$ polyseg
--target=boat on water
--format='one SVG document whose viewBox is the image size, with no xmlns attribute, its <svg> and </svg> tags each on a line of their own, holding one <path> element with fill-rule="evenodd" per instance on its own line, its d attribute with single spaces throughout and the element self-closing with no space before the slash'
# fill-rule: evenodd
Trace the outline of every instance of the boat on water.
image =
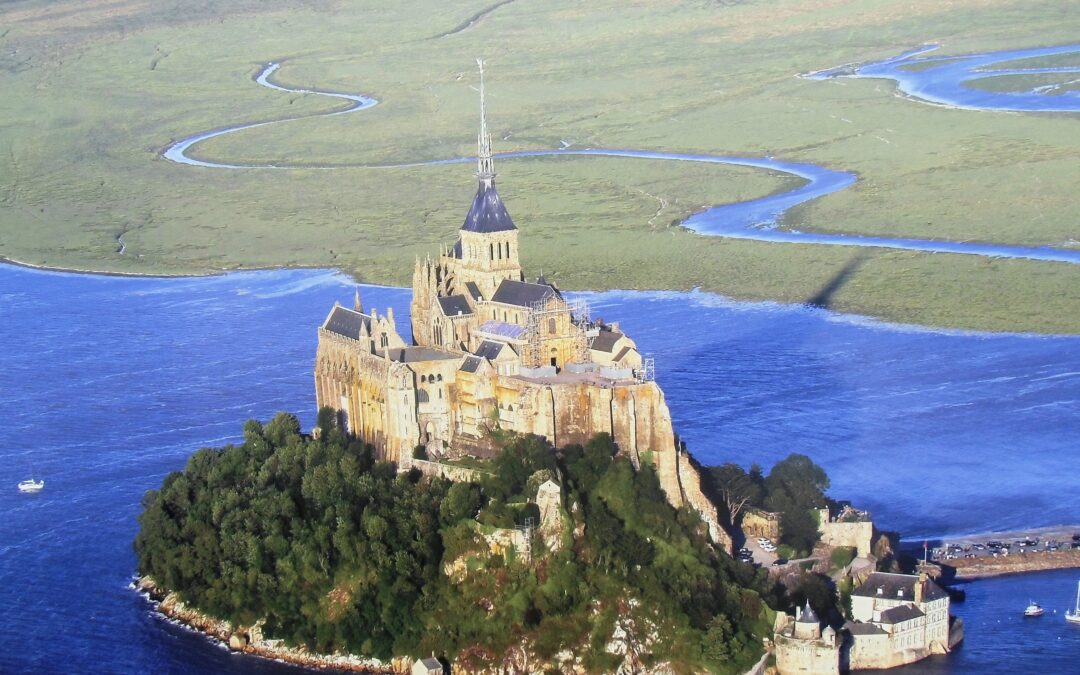
<svg viewBox="0 0 1080 675">
<path fill-rule="evenodd" d="M 19 482 L 18 487 L 19 491 L 25 493 L 34 493 L 39 492 L 44 488 L 45 482 L 42 480 L 27 479 Z"/>
<path fill-rule="evenodd" d="M 1074 608 L 1071 612 L 1067 610 L 1065 613 L 1065 620 L 1071 623 L 1080 624 L 1080 582 L 1078 582 L 1077 594 Z"/>
<path fill-rule="evenodd" d="M 1024 617 L 1037 617 L 1043 615 L 1045 610 L 1037 603 L 1032 600 L 1024 611 Z"/>
</svg>

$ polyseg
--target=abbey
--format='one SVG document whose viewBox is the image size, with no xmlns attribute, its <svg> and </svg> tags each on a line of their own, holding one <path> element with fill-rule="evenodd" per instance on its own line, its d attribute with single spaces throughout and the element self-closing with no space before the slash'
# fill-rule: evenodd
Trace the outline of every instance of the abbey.
<svg viewBox="0 0 1080 675">
<path fill-rule="evenodd" d="M 478 140 L 478 190 L 453 245 L 443 247 L 436 259 L 417 260 L 413 271 L 410 345 L 398 334 L 393 313 L 365 312 L 358 291 L 352 309 L 336 304 L 320 328 L 315 373 L 317 404 L 338 409 L 346 429 L 374 445 L 383 459 L 398 462 L 410 459 L 417 445 L 425 446 L 427 456 L 435 461 L 467 455 L 489 457 L 495 447 L 490 432 L 495 429 L 544 436 L 555 446 L 584 442 L 597 433 L 611 433 L 621 452 L 639 466 L 644 462 L 654 465 L 672 505 L 690 504 L 701 513 L 715 540 L 728 541 L 717 522 L 716 510 L 701 492 L 697 470 L 678 443 L 662 391 L 652 379 L 652 360 L 643 357 L 634 341 L 615 324 L 591 319 L 586 304 L 572 301 L 542 275 L 529 282 L 520 266 L 518 230 L 497 191 L 490 136 L 487 129 L 481 66 L 481 125 Z"/>
</svg>

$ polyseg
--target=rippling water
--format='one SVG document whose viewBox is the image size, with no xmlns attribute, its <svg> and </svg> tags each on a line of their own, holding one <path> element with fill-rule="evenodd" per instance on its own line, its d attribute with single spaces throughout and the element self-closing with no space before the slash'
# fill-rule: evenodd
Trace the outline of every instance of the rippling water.
<svg viewBox="0 0 1080 675">
<path fill-rule="evenodd" d="M 307 427 L 314 420 L 312 378 L 316 328 L 334 301 L 351 302 L 351 284 L 340 274 L 319 270 L 246 273 L 203 279 L 135 279 L 50 273 L 0 266 L 0 509 L 0 602 L 6 617 L 0 636 L 0 672 L 275 672 L 289 669 L 228 652 L 153 616 L 145 602 L 126 588 L 136 562 L 131 548 L 141 496 L 200 447 L 239 440 L 242 421 L 295 410 Z M 653 352 L 677 429 L 704 462 L 770 463 L 792 451 L 807 452 L 831 472 L 835 493 L 870 507 L 882 524 L 915 536 L 1075 521 L 1080 509 L 1075 438 L 1080 411 L 1080 338 L 995 336 L 907 329 L 800 307 L 736 303 L 708 294 L 611 292 L 588 295 L 595 313 L 621 322 L 645 351 Z M 1008 623 L 1030 596 L 1063 609 L 1075 591 L 1074 574 L 1056 573 L 973 583 L 963 610 L 970 638 L 961 653 L 933 663 L 938 672 L 1012 672 L 1076 653 L 1076 634 L 1062 631 L 1057 616 L 1015 628 Z M 364 287 L 365 303 L 407 317 L 408 295 L 403 289 Z M 40 495 L 20 495 L 14 485 L 33 471 L 48 484 Z"/>
</svg>

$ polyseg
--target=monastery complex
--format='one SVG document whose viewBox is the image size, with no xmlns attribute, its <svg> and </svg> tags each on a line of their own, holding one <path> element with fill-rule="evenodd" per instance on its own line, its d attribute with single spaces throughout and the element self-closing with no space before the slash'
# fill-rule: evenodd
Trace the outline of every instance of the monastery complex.
<svg viewBox="0 0 1080 675">
<path fill-rule="evenodd" d="M 437 461 L 469 456 L 490 457 L 496 452 L 493 429 L 542 436 L 556 446 L 585 442 L 598 433 L 609 433 L 635 466 L 654 465 L 668 500 L 675 506 L 688 504 L 697 509 L 709 527 L 712 538 L 730 550 L 730 540 L 719 525 L 715 508 L 701 492 L 698 471 L 677 440 L 663 393 L 653 379 L 652 363 L 618 325 L 591 319 L 586 304 L 572 301 L 541 275 L 529 282 L 520 266 L 518 229 L 497 192 L 481 71 L 481 125 L 478 140 L 478 189 L 454 243 L 441 249 L 436 259 L 417 260 L 413 270 L 410 343 L 398 334 L 393 312 L 365 311 L 358 291 L 353 308 L 335 305 L 320 328 L 315 370 L 317 406 L 338 409 L 345 429 L 373 444 L 382 459 L 407 464 L 418 446 L 424 446 L 427 457 Z"/>
</svg>

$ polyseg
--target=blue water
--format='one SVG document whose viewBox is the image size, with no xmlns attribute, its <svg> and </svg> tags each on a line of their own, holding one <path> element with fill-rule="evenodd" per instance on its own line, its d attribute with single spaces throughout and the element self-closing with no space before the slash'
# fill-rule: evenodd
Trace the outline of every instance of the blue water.
<svg viewBox="0 0 1080 675">
<path fill-rule="evenodd" d="M 856 182 L 855 174 L 806 163 L 783 161 L 770 157 L 762 158 L 624 149 L 564 149 L 498 153 L 499 160 L 526 158 L 577 158 L 593 156 L 666 161 L 695 162 L 755 167 L 805 180 L 801 185 L 756 199 L 710 207 L 688 218 L 682 225 L 703 235 L 781 243 L 808 243 L 821 245 L 871 247 L 974 255 L 986 257 L 1019 258 L 1080 264 L 1080 249 L 1014 246 L 984 242 L 933 240 L 898 237 L 879 237 L 798 231 L 779 227 L 783 214 L 792 207 L 846 188 Z M 274 61 L 263 67 L 254 79 L 258 84 L 282 92 L 317 95 L 350 102 L 346 107 L 327 112 L 267 121 L 241 123 L 191 135 L 168 146 L 161 155 L 170 161 L 195 167 L 214 169 L 280 169 L 296 168 L 286 164 L 237 164 L 200 160 L 187 154 L 196 144 L 215 137 L 272 124 L 286 123 L 307 117 L 334 116 L 365 110 L 379 103 L 368 96 L 286 87 L 270 79 L 282 64 Z M 442 165 L 472 162 L 475 158 L 453 158 L 366 168 L 376 169 Z M 826 78 L 843 74 L 860 77 L 863 71 L 850 68 L 818 72 L 811 77 Z M 894 63 L 903 64 L 902 56 L 897 60 L 864 66 L 871 73 Z M 320 167 L 304 165 L 305 169 L 334 169 L 343 165 Z M 989 55 L 979 55 L 986 58 L 974 64 L 990 63 Z M 1041 55 L 1059 52 L 1036 50 Z"/>
<path fill-rule="evenodd" d="M 1080 45 L 1024 49 L 954 56 L 924 56 L 938 48 L 931 45 L 874 63 L 841 66 L 805 75 L 812 79 L 826 79 L 838 77 L 893 79 L 902 92 L 920 101 L 965 109 L 1028 112 L 1080 112 L 1080 91 L 1068 88 L 1080 79 L 1080 66 L 1044 67 L 1023 67 L 1023 63 L 997 68 L 998 64 L 1050 56 L 1080 53 Z M 1026 90 L 999 92 L 987 91 L 967 86 L 970 81 L 991 77 L 1041 74 L 1061 75 L 1059 83 L 1032 87 Z"/>
<path fill-rule="evenodd" d="M 312 373 L 317 327 L 334 301 L 351 302 L 352 286 L 341 274 L 315 270 L 248 273 L 201 279 L 134 279 L 49 273 L 0 265 L 0 513 L 0 605 L 6 617 L 0 635 L 0 672 L 282 672 L 286 667 L 234 655 L 158 618 L 127 586 L 136 562 L 131 548 L 141 496 L 200 447 L 238 440 L 243 420 L 297 411 L 306 427 L 314 421 Z M 1075 436 L 1080 415 L 1080 339 L 1069 337 L 988 336 L 901 328 L 801 307 L 735 303 L 705 293 L 587 293 L 595 313 L 621 322 L 645 351 L 653 352 L 675 423 L 694 454 L 705 462 L 769 463 L 793 450 L 808 453 L 829 470 L 836 494 L 870 507 L 882 524 L 915 536 L 1075 521 L 1080 513 Z M 1076 656 L 1076 639 L 1049 616 L 1018 631 L 995 623 L 1015 615 L 1031 596 L 1052 607 L 1072 599 L 1080 572 L 1016 577 L 973 584 L 961 612 L 968 620 L 969 641 L 938 673 L 1015 672 Z M 408 295 L 403 289 L 364 287 L 365 303 L 407 317 Z M 14 486 L 32 470 L 48 484 L 40 495 L 20 495 Z"/>
</svg>

